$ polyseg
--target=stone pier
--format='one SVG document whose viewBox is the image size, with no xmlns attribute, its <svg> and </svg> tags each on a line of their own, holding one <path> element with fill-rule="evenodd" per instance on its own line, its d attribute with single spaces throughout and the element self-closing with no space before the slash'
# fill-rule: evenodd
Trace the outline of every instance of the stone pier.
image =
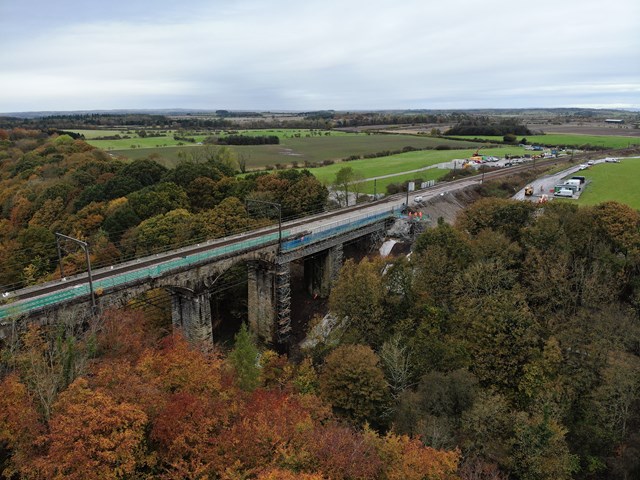
<svg viewBox="0 0 640 480">
<path fill-rule="evenodd" d="M 248 262 L 248 319 L 250 330 L 262 341 L 267 344 L 273 343 L 274 337 L 274 322 L 276 314 L 275 309 L 275 270 L 273 265 L 263 262 Z"/>
<path fill-rule="evenodd" d="M 172 321 L 174 329 L 179 329 L 187 340 L 191 343 L 198 345 L 213 345 L 213 334 L 211 305 L 208 292 L 197 293 L 185 288 L 174 288 L 171 295 L 172 307 Z"/>
</svg>

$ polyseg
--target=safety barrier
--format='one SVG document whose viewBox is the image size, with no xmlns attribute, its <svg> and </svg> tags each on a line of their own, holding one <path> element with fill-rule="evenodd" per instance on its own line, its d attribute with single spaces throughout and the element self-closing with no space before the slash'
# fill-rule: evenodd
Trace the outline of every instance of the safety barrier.
<svg viewBox="0 0 640 480">
<path fill-rule="evenodd" d="M 253 249 L 278 240 L 278 233 L 272 233 L 265 235 L 201 252 L 190 254 L 148 267 L 144 267 L 127 273 L 119 274 L 93 282 L 94 291 L 101 289 L 105 290 L 141 280 L 147 278 L 151 279 L 159 277 L 168 272 L 190 266 L 204 261 L 240 251 Z M 0 319 L 23 314 L 35 310 L 41 309 L 61 302 L 88 295 L 90 292 L 88 284 L 81 284 L 57 292 L 26 300 L 8 304 L 0 307 Z M 291 232 L 285 231 L 282 236 L 288 236 Z"/>
<path fill-rule="evenodd" d="M 157 278 L 168 272 L 184 268 L 201 262 L 241 251 L 254 249 L 261 246 L 278 240 L 278 233 L 271 233 L 266 235 L 249 239 L 198 253 L 189 254 L 147 267 L 143 267 L 126 273 L 117 274 L 107 278 L 93 281 L 94 291 L 110 289 L 145 279 Z M 299 238 L 282 242 L 281 251 L 286 252 L 339 235 L 347 231 L 354 230 L 399 214 L 392 209 L 370 215 L 364 215 L 334 222 L 316 229 L 312 232 Z M 62 302 L 89 295 L 90 291 L 88 284 L 81 284 L 60 291 L 26 300 L 0 306 L 0 320 L 37 310 Z M 292 231 L 284 231 L 281 235 L 285 238 L 292 235 Z"/>
<path fill-rule="evenodd" d="M 284 242 L 281 247 L 281 251 L 286 252 L 291 251 L 304 246 L 339 235 L 347 231 L 355 230 L 364 226 L 381 221 L 381 220 L 392 217 L 395 213 L 393 209 L 371 215 L 365 215 L 358 217 L 354 217 L 344 220 L 335 222 L 319 228 L 299 238 Z"/>
</svg>

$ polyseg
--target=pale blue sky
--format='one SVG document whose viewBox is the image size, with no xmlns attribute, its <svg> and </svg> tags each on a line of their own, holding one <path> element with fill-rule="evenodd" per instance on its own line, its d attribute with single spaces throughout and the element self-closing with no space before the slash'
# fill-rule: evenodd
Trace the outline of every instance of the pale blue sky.
<svg viewBox="0 0 640 480">
<path fill-rule="evenodd" d="M 424 0 L 188 0 L 178 1 L 94 0 L 0 0 L 0 112 L 137 108 L 187 108 L 264 110 L 557 107 L 570 106 L 640 108 L 640 2 L 635 0 L 541 0 L 534 2 L 455 0 L 440 2 Z"/>
</svg>

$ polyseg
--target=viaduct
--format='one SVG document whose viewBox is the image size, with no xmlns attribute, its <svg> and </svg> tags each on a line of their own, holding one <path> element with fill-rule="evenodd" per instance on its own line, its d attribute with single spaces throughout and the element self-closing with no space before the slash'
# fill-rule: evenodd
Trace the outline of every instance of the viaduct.
<svg viewBox="0 0 640 480">
<path fill-rule="evenodd" d="M 66 312 L 100 310 L 113 306 L 120 306 L 152 289 L 165 288 L 171 295 L 171 311 L 174 328 L 179 328 L 188 340 L 198 344 L 212 344 L 214 328 L 221 319 L 212 317 L 211 293 L 216 287 L 216 281 L 231 267 L 244 263 L 247 268 L 247 297 L 249 326 L 261 341 L 267 344 L 286 343 L 291 331 L 291 281 L 290 268 L 293 261 L 303 261 L 307 288 L 322 297 L 327 296 L 342 264 L 343 245 L 354 240 L 383 235 L 389 225 L 400 212 L 396 206 L 383 205 L 375 208 L 309 218 L 302 222 L 285 222 L 280 231 L 270 228 L 212 241 L 93 271 L 90 283 L 88 273 L 11 292 L 11 300 L 0 307 L 0 338 L 6 336 L 16 321 L 26 318 L 29 322 L 51 323 Z"/>
</svg>

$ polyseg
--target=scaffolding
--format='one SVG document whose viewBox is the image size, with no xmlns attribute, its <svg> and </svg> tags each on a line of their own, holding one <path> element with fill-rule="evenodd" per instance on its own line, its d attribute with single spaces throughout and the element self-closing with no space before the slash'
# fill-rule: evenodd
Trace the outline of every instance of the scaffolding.
<svg viewBox="0 0 640 480">
<path fill-rule="evenodd" d="M 276 285 L 276 297 L 277 335 L 279 343 L 284 343 L 288 340 L 292 330 L 291 323 L 291 299 L 290 276 L 290 264 L 290 263 L 277 264 L 275 277 Z"/>
</svg>

